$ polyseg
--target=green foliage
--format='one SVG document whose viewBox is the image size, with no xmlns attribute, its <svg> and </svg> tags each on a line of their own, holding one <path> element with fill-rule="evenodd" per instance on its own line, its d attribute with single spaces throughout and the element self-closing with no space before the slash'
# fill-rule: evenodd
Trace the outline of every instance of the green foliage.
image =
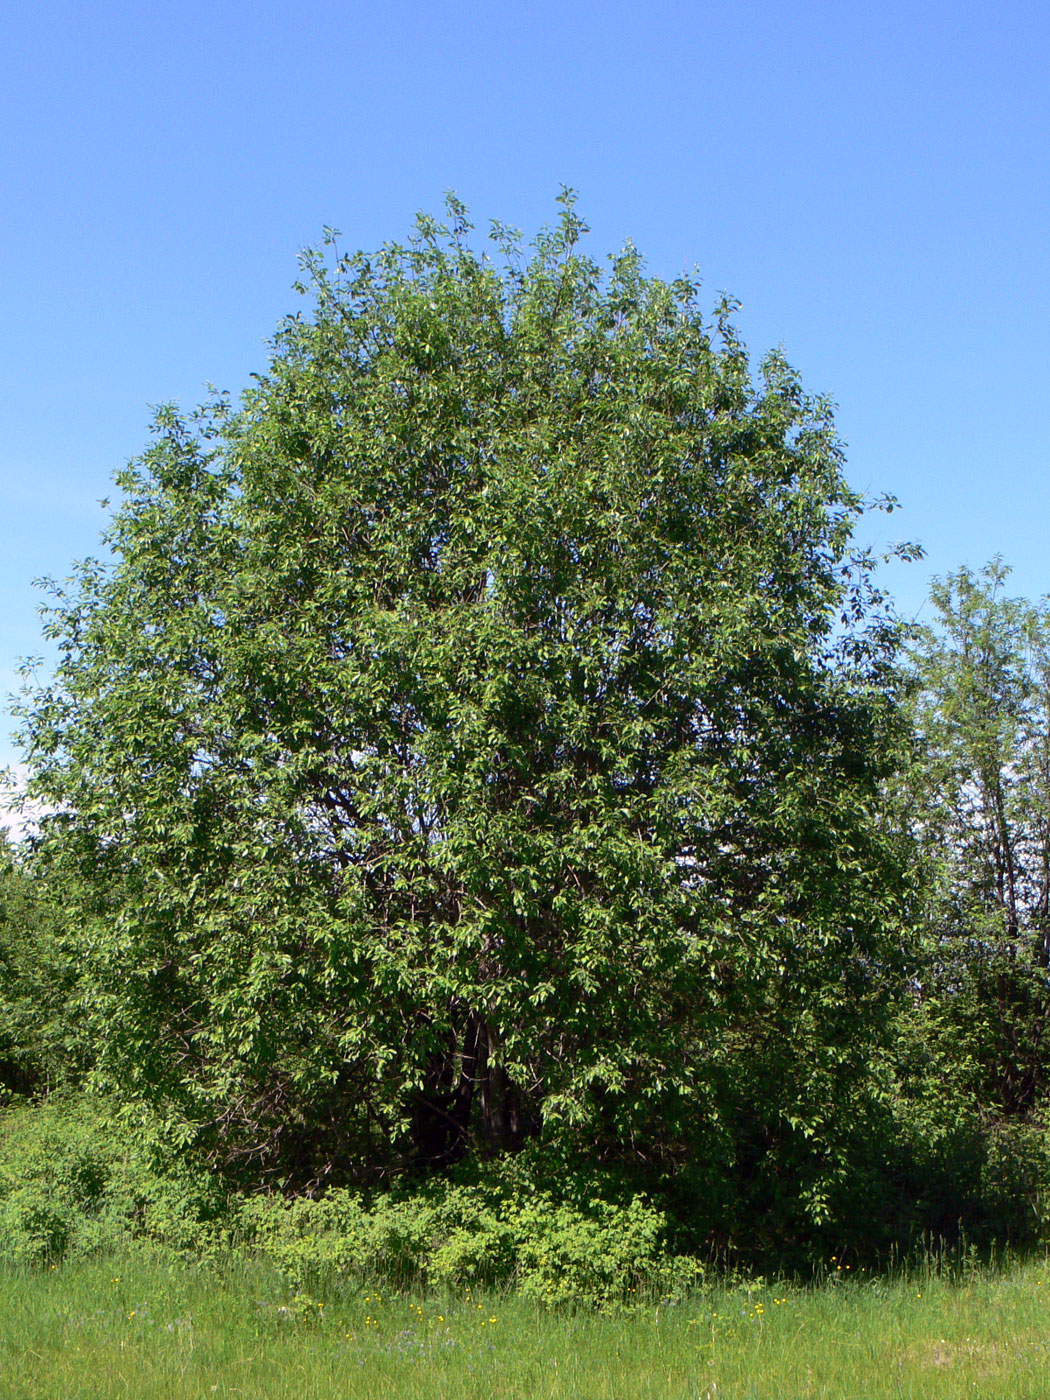
<svg viewBox="0 0 1050 1400">
<path fill-rule="evenodd" d="M 19 1188 L 5 1195 L 0 1202 L 0 1256 L 18 1264 L 37 1264 L 60 1259 L 66 1255 L 76 1224 L 76 1217 L 72 1209 L 46 1192 L 29 1188 Z"/>
<path fill-rule="evenodd" d="M 506 228 L 478 253 L 462 206 L 450 199 L 448 227 L 422 216 L 408 245 L 341 257 L 333 238 L 304 258 L 306 309 L 279 327 L 269 369 L 236 407 L 220 396 L 191 416 L 160 410 L 152 447 L 120 476 L 109 563 L 85 562 L 46 612 L 59 667 L 22 705 L 33 797 L 46 807 L 38 839 L 0 855 L 0 1085 L 9 1096 L 87 1085 L 94 1095 L 11 1107 L 0 1119 L 0 1255 L 28 1261 L 102 1250 L 135 1236 L 210 1255 L 244 1232 L 299 1285 L 328 1273 L 364 1282 L 511 1285 L 542 1300 L 619 1299 L 636 1287 L 674 1291 L 703 1257 L 804 1268 L 837 1249 L 878 1258 L 929 1238 L 1029 1242 L 1046 1234 L 1050 1157 L 1044 1123 L 1050 1003 L 1050 612 L 1005 596 L 1002 564 L 935 583 L 936 629 L 914 631 L 907 677 L 899 671 L 900 629 L 851 533 L 865 503 L 847 484 L 829 403 L 808 396 L 778 353 L 752 371 L 726 302 L 705 320 L 693 282 L 651 279 L 631 246 L 602 269 L 579 251 L 585 229 L 570 195 L 526 255 Z"/>
<path fill-rule="evenodd" d="M 1041 1123 L 996 1122 L 961 1082 L 950 1059 L 937 1064 L 937 1043 L 923 1036 L 922 1020 L 902 1018 L 895 1064 L 886 1068 L 884 1093 L 870 1099 L 864 1116 L 856 1118 L 845 1150 L 849 1169 L 841 1175 L 830 1197 L 828 1226 L 821 1231 L 823 1250 L 810 1246 L 803 1252 L 810 1258 L 848 1251 L 851 1257 L 874 1263 L 896 1256 L 914 1256 L 930 1243 L 938 1250 L 965 1242 L 984 1252 L 1006 1242 L 1023 1251 L 1046 1242 L 1050 1220 L 1050 1135 Z"/>
<path fill-rule="evenodd" d="M 0 1258 L 22 1262 L 52 1262 L 60 1258 L 111 1253 L 137 1237 L 170 1249 L 187 1251 L 195 1257 L 208 1256 L 229 1243 L 228 1201 L 214 1182 L 176 1161 L 161 1162 L 154 1138 L 109 1103 L 90 1096 L 56 1096 L 39 1103 L 16 1103 L 0 1113 Z"/>
<path fill-rule="evenodd" d="M 1038 1111 L 1050 1074 L 1050 608 L 1005 596 L 1008 569 L 998 559 L 977 576 L 965 568 L 933 584 L 937 626 L 919 632 L 912 650 L 917 755 L 905 779 L 902 809 L 914 846 L 913 859 L 923 897 L 915 910 L 926 937 L 927 953 L 920 976 L 927 1032 L 940 1040 L 958 1075 L 989 1111 L 1020 1118 Z"/>
<path fill-rule="evenodd" d="M 9 846 L 0 832 L 0 1092 L 26 1093 L 73 1081 L 83 1072 L 91 1053 L 70 1004 L 76 981 L 76 964 L 64 935 L 64 923 L 56 900 L 28 866 L 23 853 Z"/>
<path fill-rule="evenodd" d="M 704 1232 L 711 1217 L 712 1199 L 665 1181 L 659 1194 L 643 1195 L 625 1178 L 584 1161 L 558 1163 L 533 1150 L 479 1166 L 460 1165 L 452 1174 L 367 1194 L 335 1188 L 316 1198 L 229 1194 L 214 1173 L 201 1173 L 163 1147 L 158 1129 L 94 1097 L 55 1098 L 11 1107 L 0 1115 L 0 1262 L 53 1263 L 64 1257 L 117 1256 L 141 1240 L 154 1250 L 218 1264 L 243 1247 L 268 1258 L 297 1289 L 314 1294 L 330 1287 L 511 1289 L 543 1303 L 612 1304 L 691 1291 L 704 1276 L 713 1241 Z M 807 1271 L 833 1253 L 873 1265 L 964 1238 L 981 1251 L 1007 1240 L 1020 1249 L 1046 1238 L 1050 1214 L 1050 1137 L 1035 1125 L 1005 1124 L 990 1133 L 961 1091 L 935 1093 L 932 1079 L 912 1076 L 910 1099 L 898 1093 L 856 1123 L 828 1193 L 825 1223 L 816 1227 L 799 1212 L 783 1213 L 774 1230 L 746 1216 L 755 1207 L 743 1184 L 729 1185 L 723 1220 L 737 1220 L 740 1233 L 730 1263 Z"/>
<path fill-rule="evenodd" d="M 509 1286 L 546 1302 L 624 1300 L 632 1290 L 673 1292 L 696 1282 L 703 1272 L 695 1260 L 675 1257 L 667 1247 L 667 1216 L 649 1201 L 591 1173 L 571 1175 L 556 1188 L 527 1153 L 508 1166 L 366 1196 L 336 1188 L 318 1199 L 259 1196 L 231 1198 L 214 1179 L 162 1154 L 155 1131 L 100 1099 L 55 1096 L 46 1101 L 16 1105 L 0 1114 L 0 1262 L 53 1263 L 63 1258 L 119 1254 L 137 1239 L 196 1260 L 220 1258 L 238 1244 L 264 1254 L 301 1290 L 340 1279 L 376 1286 Z"/>
<path fill-rule="evenodd" d="M 650 279 L 630 246 L 603 270 L 578 250 L 585 230 L 570 197 L 526 258 L 499 227 L 491 255 L 473 250 L 463 209 L 452 201 L 448 228 L 422 217 L 409 244 L 343 258 L 330 246 L 304 260 L 311 306 L 280 326 L 270 367 L 236 409 L 220 398 L 188 420 L 163 409 L 152 448 L 118 478 L 124 495 L 109 532 L 113 565 L 87 563 L 54 601 L 47 630 L 61 657 L 52 683 L 28 695 L 23 713 L 34 795 L 51 805 L 35 860 L 69 905 L 82 969 L 76 1010 L 99 1052 L 95 1083 L 153 1104 L 171 1138 L 241 1181 L 286 1190 L 369 1183 L 518 1149 L 535 1136 L 667 1181 L 691 1166 L 714 1230 L 722 1179 L 739 1176 L 752 1220 L 820 1222 L 842 1167 L 841 1141 L 901 980 L 901 871 L 875 808 L 896 751 L 894 626 L 850 537 L 863 503 L 845 481 L 829 403 L 808 396 L 778 353 L 753 376 L 726 303 L 705 321 L 693 282 Z"/>
<path fill-rule="evenodd" d="M 340 1277 L 382 1287 L 429 1286 L 439 1288 L 511 1286 L 520 1294 L 545 1303 L 623 1301 L 640 1290 L 646 1295 L 693 1287 L 704 1274 L 696 1259 L 672 1255 L 667 1246 L 668 1218 L 645 1198 L 609 1199 L 596 1194 L 599 1181 L 579 1182 L 576 1198 L 529 1186 L 518 1172 L 518 1178 L 490 1174 L 467 1184 L 440 1178 L 413 1192 L 391 1192 L 365 1197 L 335 1189 L 319 1200 L 260 1197 L 246 1203 L 242 1215 L 251 1241 L 299 1288 L 316 1288 L 323 1280 Z"/>
</svg>

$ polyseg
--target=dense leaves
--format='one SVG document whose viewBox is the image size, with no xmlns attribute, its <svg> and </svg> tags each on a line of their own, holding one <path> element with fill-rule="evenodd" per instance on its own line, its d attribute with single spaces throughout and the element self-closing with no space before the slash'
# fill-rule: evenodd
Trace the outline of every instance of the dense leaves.
<svg viewBox="0 0 1050 1400">
<path fill-rule="evenodd" d="M 913 647 L 914 721 L 919 751 L 905 783 L 907 816 L 924 887 L 923 917 L 930 947 L 922 987 L 958 1065 L 988 1110 L 1017 1118 L 1032 1115 L 1040 1106 L 1050 1072 L 1050 973 L 1050 614 L 1045 601 L 1038 606 L 1006 595 L 1007 568 L 998 559 L 977 575 L 965 568 L 933 584 L 937 626 L 920 632 Z"/>
<path fill-rule="evenodd" d="M 91 1057 L 91 1046 L 79 1030 L 73 1002 L 78 977 L 62 932 L 62 919 L 54 898 L 32 875 L 23 856 L 0 835 L 0 1106 L 12 1094 L 41 1093 L 80 1077 Z"/>
<path fill-rule="evenodd" d="M 55 597 L 46 623 L 61 657 L 52 683 L 29 694 L 23 716 L 36 796 L 50 804 L 35 858 L 43 876 L 68 893 L 69 939 L 81 971 L 78 1012 L 99 1050 L 95 1081 L 154 1104 L 172 1134 L 244 1181 L 310 1188 L 501 1154 L 532 1139 L 676 1188 L 714 1242 L 825 1220 L 850 1168 L 849 1125 L 873 1114 L 887 1087 L 874 1068 L 905 987 L 907 885 L 897 829 L 879 813 L 901 746 L 893 624 L 851 534 L 864 502 L 847 485 L 829 403 L 809 397 L 778 353 L 753 374 L 725 303 L 706 321 L 694 282 L 651 279 L 630 246 L 603 271 L 578 250 L 585 228 L 566 195 L 559 221 L 522 254 L 513 233 L 496 225 L 490 254 L 472 249 L 464 210 L 451 200 L 449 227 L 421 217 L 409 245 L 340 257 L 333 238 L 304 260 L 308 308 L 279 327 L 269 368 L 236 408 L 220 397 L 189 419 L 163 409 L 151 448 L 122 475 L 107 564 L 90 563 Z"/>
</svg>

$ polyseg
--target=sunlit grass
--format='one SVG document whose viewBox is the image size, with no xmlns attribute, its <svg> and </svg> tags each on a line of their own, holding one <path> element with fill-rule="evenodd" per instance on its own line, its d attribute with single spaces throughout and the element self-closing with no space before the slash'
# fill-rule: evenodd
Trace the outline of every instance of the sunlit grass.
<svg viewBox="0 0 1050 1400">
<path fill-rule="evenodd" d="M 548 1312 L 519 1298 L 462 1292 L 454 1297 L 398 1296 L 370 1289 L 332 1289 L 317 1297 L 296 1294 L 262 1265 L 242 1263 L 218 1271 L 160 1264 L 134 1253 L 119 1261 L 0 1272 L 0 1396 L 38 1400 L 187 1399 L 240 1396 L 274 1400 L 354 1400 L 360 1397 L 486 1397 L 571 1397 L 575 1400 L 623 1400 L 636 1396 L 698 1400 L 867 1400 L 973 1396 L 1044 1400 L 1050 1391 L 1050 1271 L 1043 1261 L 953 1282 L 931 1270 L 891 1282 L 855 1278 L 833 1261 L 828 1282 L 809 1290 L 790 1287 L 714 1288 L 685 1302 L 652 1301 L 620 1315 Z"/>
</svg>

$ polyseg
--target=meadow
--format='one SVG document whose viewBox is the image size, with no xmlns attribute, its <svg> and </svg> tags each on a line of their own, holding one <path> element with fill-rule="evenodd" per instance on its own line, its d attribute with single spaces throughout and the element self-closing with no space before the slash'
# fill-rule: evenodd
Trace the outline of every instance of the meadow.
<svg viewBox="0 0 1050 1400">
<path fill-rule="evenodd" d="M 265 1265 L 243 1260 L 219 1268 L 167 1262 L 134 1251 L 115 1259 L 0 1271 L 0 1395 L 5 1400 L 60 1400 L 201 1400 L 235 1396 L 274 1400 L 480 1399 L 669 1400 L 954 1400 L 967 1395 L 996 1400 L 1043 1400 L 1050 1391 L 1050 1264 L 1044 1260 L 951 1272 L 935 1264 L 891 1279 L 862 1276 L 831 1259 L 824 1280 L 807 1288 L 761 1282 L 710 1287 L 685 1300 L 650 1298 L 614 1312 L 550 1310 L 511 1294 L 387 1294 L 365 1287 L 331 1286 L 311 1296 L 295 1292 Z"/>
</svg>

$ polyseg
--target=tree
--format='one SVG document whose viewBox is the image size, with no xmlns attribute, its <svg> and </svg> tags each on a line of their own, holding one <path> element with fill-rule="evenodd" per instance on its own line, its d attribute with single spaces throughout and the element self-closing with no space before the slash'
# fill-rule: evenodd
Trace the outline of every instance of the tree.
<svg viewBox="0 0 1050 1400">
<path fill-rule="evenodd" d="M 915 687 L 914 717 L 920 752 L 911 773 L 909 816 L 925 873 L 926 915 L 932 945 L 926 990 L 949 1020 L 952 1039 L 973 1063 L 974 1083 L 988 1106 L 1017 1116 L 1033 1110 L 1047 1085 L 1047 1023 L 1050 1006 L 1050 612 L 1046 603 L 1037 606 L 1005 594 L 1009 569 L 998 558 L 977 574 L 966 568 L 934 581 L 931 593 L 937 625 L 919 632 L 912 649 Z"/>
<path fill-rule="evenodd" d="M 44 1093 L 60 1084 L 70 1084 L 83 1074 L 88 1048 L 78 1034 L 75 1017 L 70 1015 L 69 1001 L 77 979 L 65 952 L 60 911 L 31 877 L 20 851 L 10 845 L 0 830 L 0 1107 L 9 1094 Z"/>
<path fill-rule="evenodd" d="M 566 194 L 560 218 L 523 257 L 515 233 L 495 225 L 492 257 L 472 251 L 465 211 L 452 199 L 448 227 L 421 216 L 409 246 L 340 257 L 333 236 L 304 259 L 311 309 L 281 324 L 270 365 L 236 409 L 219 397 L 188 420 L 164 408 L 151 449 L 122 475 L 108 566 L 89 562 L 53 603 L 47 627 L 61 654 L 53 682 L 28 696 L 23 725 L 36 794 L 58 810 L 45 820 L 37 860 L 77 894 L 85 1015 L 97 1029 L 100 1077 L 151 1099 L 227 1169 L 301 1186 L 512 1150 L 534 1135 L 575 1143 L 594 1156 L 743 1179 L 821 1210 L 840 1117 L 861 1080 L 898 965 L 900 871 L 874 811 L 894 743 L 896 633 L 850 534 L 864 503 L 846 483 L 829 403 L 808 397 L 779 353 L 766 357 L 756 386 L 726 302 L 706 325 L 693 281 L 648 278 L 633 247 L 614 257 L 607 277 L 577 249 L 585 228 Z"/>
</svg>

